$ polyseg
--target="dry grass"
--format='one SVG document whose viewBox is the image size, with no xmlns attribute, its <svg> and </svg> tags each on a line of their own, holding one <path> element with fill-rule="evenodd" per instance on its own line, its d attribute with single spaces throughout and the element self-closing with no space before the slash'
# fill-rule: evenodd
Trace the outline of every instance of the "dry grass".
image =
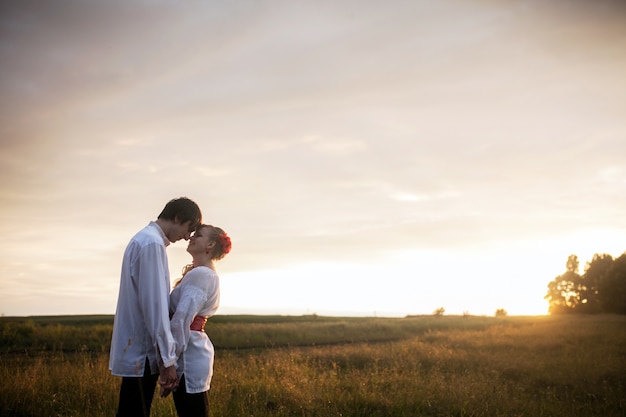
<svg viewBox="0 0 626 417">
<path fill-rule="evenodd" d="M 336 332 L 326 333 L 324 345 L 293 346 L 272 342 L 273 337 L 284 339 L 290 320 L 251 325 L 247 333 L 253 347 L 263 340 L 276 347 L 235 349 L 218 347 L 213 383 L 210 393 L 212 416 L 365 416 L 369 417 L 432 416 L 515 416 L 622 417 L 626 415 L 626 317 L 595 316 L 590 317 L 522 318 L 469 318 L 453 317 L 431 318 L 334 320 Z M 109 416 L 114 415 L 119 379 L 109 375 L 107 354 L 84 351 L 71 354 L 51 351 L 28 355 L 13 353 L 0 356 L 0 416 Z M 153 416 L 175 416 L 172 400 L 155 399 Z M 383 329 L 373 333 L 378 341 L 360 341 L 367 325 Z M 320 328 L 312 321 L 297 323 L 299 333 Z M 230 323 L 240 331 L 246 331 L 245 322 Z M 224 322 L 219 333 L 225 336 L 229 323 Z M 303 336 L 295 335 L 294 340 L 301 341 Z"/>
</svg>

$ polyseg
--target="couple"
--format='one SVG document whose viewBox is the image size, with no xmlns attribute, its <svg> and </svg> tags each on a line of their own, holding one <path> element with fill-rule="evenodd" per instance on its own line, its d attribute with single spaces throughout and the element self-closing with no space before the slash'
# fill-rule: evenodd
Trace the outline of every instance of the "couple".
<svg viewBox="0 0 626 417">
<path fill-rule="evenodd" d="M 172 391 L 177 412 L 180 417 L 193 416 L 208 416 L 208 394 L 213 368 L 213 345 L 204 331 L 206 320 L 215 313 L 219 305 L 219 278 L 215 270 L 215 262 L 225 256 L 231 249 L 230 239 L 222 229 L 202 223 L 201 212 L 197 204 L 185 196 L 168 202 L 156 221 L 151 222 L 131 239 L 124 253 L 118 301 L 112 337 L 109 368 L 114 375 L 123 377 L 120 390 L 117 417 L 148 417 L 157 382 L 161 385 L 160 396 L 168 396 Z M 183 276 L 176 284 L 170 296 L 170 278 L 166 250 L 166 246 L 181 239 L 189 240 L 187 251 L 192 255 L 193 263 L 184 268 Z"/>
</svg>

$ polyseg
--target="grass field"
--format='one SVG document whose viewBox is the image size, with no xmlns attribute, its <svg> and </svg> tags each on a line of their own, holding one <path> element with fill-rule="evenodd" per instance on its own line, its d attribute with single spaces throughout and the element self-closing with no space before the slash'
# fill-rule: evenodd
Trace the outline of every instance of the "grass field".
<svg viewBox="0 0 626 417">
<path fill-rule="evenodd" d="M 212 416 L 342 416 L 346 417 L 445 416 L 515 416 L 626 417 L 626 316 L 510 317 L 452 317 L 362 318 L 258 316 L 217 316 L 210 320 L 207 330 L 216 347 L 215 373 L 210 394 Z M 0 416 L 40 417 L 47 416 L 113 416 L 115 412 L 120 379 L 110 375 L 107 368 L 112 316 L 0 318 Z M 155 398 L 152 416 L 175 416 L 171 398 Z"/>
</svg>

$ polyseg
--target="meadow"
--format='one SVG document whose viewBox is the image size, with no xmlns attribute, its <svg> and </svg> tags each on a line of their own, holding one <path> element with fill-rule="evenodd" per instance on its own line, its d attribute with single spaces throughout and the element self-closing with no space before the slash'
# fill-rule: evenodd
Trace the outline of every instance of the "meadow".
<svg viewBox="0 0 626 417">
<path fill-rule="evenodd" d="M 312 316 L 215 316 L 208 322 L 207 330 L 216 347 L 215 373 L 210 392 L 211 413 L 213 417 L 315 416 L 372 417 L 469 416 L 511 416 L 626 417 L 626 316 L 601 315 L 593 316 L 522 317 L 426 316 L 399 318 L 345 318 Z M 120 380 L 108 372 L 108 353 L 112 323 L 112 316 L 69 316 L 61 317 L 0 318 L 0 417 L 96 416 L 114 416 Z M 171 398 L 155 397 L 152 416 L 176 416 Z"/>
</svg>

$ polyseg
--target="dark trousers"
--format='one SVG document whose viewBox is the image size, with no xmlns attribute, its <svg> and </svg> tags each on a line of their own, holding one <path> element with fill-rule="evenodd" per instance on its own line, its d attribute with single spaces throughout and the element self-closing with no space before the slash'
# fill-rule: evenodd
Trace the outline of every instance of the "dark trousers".
<svg viewBox="0 0 626 417">
<path fill-rule="evenodd" d="M 149 417 L 152 402 L 159 374 L 151 375 L 150 365 L 148 359 L 146 358 L 143 377 L 123 377 L 120 391 L 118 409 L 116 417 Z"/>
<path fill-rule="evenodd" d="M 208 417 L 209 415 L 208 390 L 200 393 L 186 393 L 185 378 L 182 374 L 177 390 L 173 392 L 173 397 L 178 416 L 179 417 Z"/>
</svg>

